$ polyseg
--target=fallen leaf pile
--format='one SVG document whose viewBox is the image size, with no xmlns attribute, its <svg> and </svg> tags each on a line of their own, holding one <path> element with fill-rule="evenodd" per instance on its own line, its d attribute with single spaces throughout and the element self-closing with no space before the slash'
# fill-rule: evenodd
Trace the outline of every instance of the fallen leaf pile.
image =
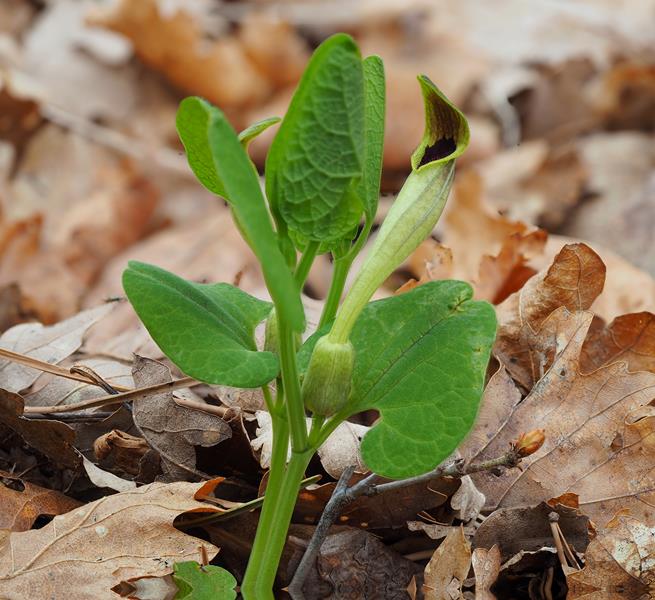
<svg viewBox="0 0 655 600">
<path fill-rule="evenodd" d="M 470 0 L 243 2 L 156 0 L 0 1 L 0 598 L 179 598 L 201 593 L 234 597 L 249 555 L 270 460 L 271 424 L 260 392 L 205 385 L 187 379 L 163 356 L 124 298 L 119 277 L 129 259 L 153 263 L 197 282 L 230 282 L 261 298 L 267 294 L 255 259 L 231 222 L 229 210 L 194 181 L 175 133 L 175 112 L 181 97 L 195 93 L 222 107 L 237 129 L 264 117 L 282 116 L 313 47 L 337 30 L 353 34 L 365 54 L 380 54 L 386 63 L 388 103 L 380 223 L 409 170 L 409 157 L 424 130 L 417 73 L 427 73 L 469 117 L 472 133 L 471 147 L 459 162 L 453 193 L 437 228 L 376 295 L 399 293 L 435 279 L 470 281 L 476 297 L 495 304 L 499 326 L 477 424 L 457 452 L 467 462 L 500 457 L 525 433 L 544 430 L 544 443 L 515 468 L 419 483 L 349 503 L 333 527 L 304 586 L 306 598 L 545 599 L 643 599 L 655 597 L 655 225 L 655 44 L 651 35 L 655 0 L 525 3 L 503 0 L 488 5 Z M 281 590 L 288 584 L 341 473 L 355 465 L 351 485 L 365 476 L 358 446 L 377 416 L 368 412 L 337 428 L 306 472 L 322 479 L 301 490 L 276 583 Z M 312 331 L 329 287 L 331 261 L 322 255 L 308 276 L 304 299 Z M 275 127 L 251 144 L 253 160 L 261 170 Z"/>
</svg>

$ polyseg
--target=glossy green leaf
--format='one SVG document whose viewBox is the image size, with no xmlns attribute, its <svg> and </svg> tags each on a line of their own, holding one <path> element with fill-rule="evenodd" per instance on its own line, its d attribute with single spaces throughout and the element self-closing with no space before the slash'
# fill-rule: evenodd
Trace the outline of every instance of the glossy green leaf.
<svg viewBox="0 0 655 600">
<path fill-rule="evenodd" d="M 364 137 L 364 86 L 362 61 L 357 47 L 352 38 L 344 34 L 337 34 L 324 42 L 315 52 L 302 78 L 269 151 L 266 163 L 266 179 L 267 193 L 272 210 L 287 226 L 308 240 L 329 242 L 340 238 L 353 230 L 360 220 L 363 209 L 362 203 L 357 194 L 357 185 L 362 173 Z"/>
<path fill-rule="evenodd" d="M 188 281 L 158 267 L 138 262 L 131 261 L 123 274 L 123 287 L 136 312 L 161 350 L 186 374 L 204 382 L 244 388 L 258 387 L 274 379 L 280 370 L 277 356 L 270 352 L 258 352 L 254 339 L 254 329 L 271 311 L 272 305 L 251 296 L 237 288 L 226 283 L 200 284 Z"/>
<path fill-rule="evenodd" d="M 197 177 L 208 189 L 223 196 L 230 202 L 237 225 L 260 262 L 269 291 L 280 311 L 297 331 L 304 330 L 304 311 L 290 270 L 280 250 L 260 185 L 258 174 L 235 132 L 221 111 L 200 98 L 190 97 L 182 101 L 178 110 L 177 121 L 178 132 L 186 149 L 189 163 Z"/>
<path fill-rule="evenodd" d="M 454 451 L 473 425 L 483 390 L 486 369 L 496 330 L 495 310 L 488 302 L 472 301 L 472 289 L 467 283 L 456 281 L 436 281 L 419 286 L 410 292 L 368 304 L 357 321 L 350 337 L 356 351 L 351 398 L 344 415 L 374 408 L 380 411 L 381 419 L 364 438 L 361 449 L 364 461 L 371 470 L 386 477 L 403 478 L 421 474 L 434 468 Z"/>
<path fill-rule="evenodd" d="M 212 565 L 203 566 L 193 560 L 174 564 L 173 580 L 179 589 L 174 600 L 234 600 L 237 596 L 235 589 L 237 582 L 231 573 L 222 568 Z"/>
<path fill-rule="evenodd" d="M 364 165 L 363 176 L 358 185 L 358 192 L 363 202 L 366 216 L 368 220 L 372 220 L 376 214 L 380 192 L 385 124 L 385 77 L 383 63 L 379 56 L 369 56 L 363 62 L 365 89 L 365 132 Z"/>
</svg>

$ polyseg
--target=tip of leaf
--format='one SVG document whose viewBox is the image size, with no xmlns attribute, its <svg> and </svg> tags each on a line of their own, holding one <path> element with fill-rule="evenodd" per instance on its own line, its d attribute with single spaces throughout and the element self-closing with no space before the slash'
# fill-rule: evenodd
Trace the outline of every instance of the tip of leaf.
<svg viewBox="0 0 655 600">
<path fill-rule="evenodd" d="M 426 75 L 419 75 L 418 79 L 424 100 L 426 124 L 423 139 L 413 154 L 411 160 L 413 170 L 418 170 L 424 167 L 449 162 L 460 156 L 466 149 L 469 142 L 470 134 L 467 120 L 463 114 L 438 88 Z"/>
</svg>

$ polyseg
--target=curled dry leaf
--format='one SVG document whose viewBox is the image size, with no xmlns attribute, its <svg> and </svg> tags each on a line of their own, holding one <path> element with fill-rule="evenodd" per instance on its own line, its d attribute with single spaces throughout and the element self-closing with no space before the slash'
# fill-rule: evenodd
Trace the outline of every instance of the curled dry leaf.
<svg viewBox="0 0 655 600">
<path fill-rule="evenodd" d="M 77 508 L 82 503 L 57 491 L 44 488 L 23 480 L 15 475 L 0 470 L 0 503 L 4 509 L 0 513 L 0 529 L 19 532 L 31 529 L 38 517 L 59 515 Z"/>
<path fill-rule="evenodd" d="M 457 600 L 462 598 L 462 585 L 468 574 L 471 563 L 471 544 L 465 539 L 463 527 L 452 529 L 441 544 L 436 550 L 425 569 L 424 582 L 423 588 L 426 600 Z"/>
<path fill-rule="evenodd" d="M 570 244 L 563 247 L 550 267 L 528 281 L 523 288 L 505 300 L 497 309 L 499 324 L 494 353 L 505 366 L 516 381 L 529 391 L 552 363 L 554 355 L 563 341 L 570 337 L 571 331 L 564 334 L 553 326 L 552 320 L 545 326 L 548 317 L 559 307 L 565 307 L 574 314 L 588 309 L 602 291 L 605 278 L 605 265 L 597 254 L 585 244 Z M 571 320 L 566 323 L 576 326 Z"/>
<path fill-rule="evenodd" d="M 59 516 L 41 529 L 11 534 L 0 548 L 0 584 L 3 596 L 10 600 L 29 598 L 51 598 L 70 597 L 70 590 L 76 590 L 79 598 L 107 598 L 110 594 L 109 590 L 121 581 L 132 577 L 161 576 L 171 573 L 174 562 L 198 558 L 199 546 L 204 546 L 210 559 L 219 551 L 215 546 L 174 529 L 173 520 L 184 511 L 213 512 L 212 508 L 193 499 L 193 495 L 200 485 L 180 482 L 171 484 L 154 483 L 135 490 L 106 497 Z"/>
<path fill-rule="evenodd" d="M 160 454 L 166 476 L 175 479 L 204 476 L 196 470 L 195 446 L 211 447 L 232 436 L 231 428 L 218 416 L 180 406 L 175 403 L 172 391 L 134 400 L 133 411 L 134 422 L 150 446 Z M 133 368 L 134 383 L 139 387 L 145 387 L 172 380 L 169 368 L 153 360 L 137 356 Z"/>
<path fill-rule="evenodd" d="M 88 329 L 111 311 L 113 307 L 109 303 L 81 312 L 66 320 L 51 326 L 45 326 L 39 323 L 28 323 L 16 325 L 4 333 L 0 338 L 0 347 L 18 353 L 52 364 L 57 364 L 69 356 L 79 348 Z M 0 358 L 0 377 L 2 377 L 2 387 L 9 391 L 18 392 L 32 385 L 40 375 L 40 371 Z"/>
<path fill-rule="evenodd" d="M 475 586 L 476 600 L 496 600 L 496 596 L 490 591 L 491 586 L 496 582 L 499 574 L 501 563 L 501 554 L 498 545 L 493 545 L 490 549 L 480 548 L 473 549 L 471 560 L 475 576 Z"/>
<path fill-rule="evenodd" d="M 522 460 L 522 470 L 515 469 L 496 475 L 482 473 L 472 476 L 477 486 L 487 497 L 489 507 L 508 507 L 529 505 L 540 499 L 546 499 L 569 492 L 578 493 L 582 510 L 601 525 L 617 510 L 628 507 L 637 518 L 652 519 L 651 499 L 655 489 L 651 463 L 655 458 L 655 416 L 648 405 L 655 395 L 655 374 L 647 372 L 630 372 L 624 362 L 613 363 L 588 374 L 580 373 L 580 354 L 592 317 L 591 313 L 570 313 L 563 307 L 549 318 L 574 324 L 562 326 L 573 332 L 551 366 L 525 399 L 520 403 L 477 457 L 489 458 L 501 452 L 522 433 L 536 429 L 545 429 L 546 437 L 544 444 L 537 452 Z"/>
<path fill-rule="evenodd" d="M 655 538 L 652 527 L 630 516 L 616 516 L 598 535 L 589 545 L 586 552 L 584 568 L 567 576 L 569 591 L 568 597 L 572 600 L 602 600 L 618 598 L 628 598 L 636 600 L 646 600 L 652 597 L 655 574 Z"/>
<path fill-rule="evenodd" d="M 104 463 L 109 463 L 113 467 L 132 475 L 138 474 L 139 470 L 139 464 L 144 455 L 148 452 L 149 448 L 147 443 L 143 438 L 134 436 L 120 430 L 112 429 L 112 430 L 96 439 L 93 444 L 93 451 L 96 459 Z"/>
</svg>

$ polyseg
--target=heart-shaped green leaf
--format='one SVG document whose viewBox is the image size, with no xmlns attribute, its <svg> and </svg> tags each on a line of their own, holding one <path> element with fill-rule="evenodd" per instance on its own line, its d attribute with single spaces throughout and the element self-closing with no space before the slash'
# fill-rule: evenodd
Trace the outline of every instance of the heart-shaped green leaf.
<svg viewBox="0 0 655 600">
<path fill-rule="evenodd" d="M 244 388 L 258 387 L 274 379 L 280 370 L 277 356 L 270 352 L 258 352 L 254 339 L 254 329 L 271 311 L 272 305 L 251 296 L 237 288 L 226 283 L 200 284 L 185 280 L 156 266 L 131 261 L 123 274 L 123 287 L 136 312 L 161 350 L 186 374 L 204 382 Z"/>
<path fill-rule="evenodd" d="M 407 293 L 368 304 L 354 326 L 351 337 L 356 352 L 351 397 L 345 413 L 351 414 L 371 408 L 381 411 L 381 419 L 364 438 L 361 449 L 364 460 L 370 469 L 381 475 L 393 478 L 405 478 L 426 472 L 434 468 L 454 451 L 473 425 L 482 393 L 486 369 L 495 335 L 496 321 L 494 309 L 488 302 L 472 301 L 472 289 L 467 283 L 456 281 L 436 281 L 422 285 Z"/>
<path fill-rule="evenodd" d="M 258 175 L 239 138 L 221 111 L 200 98 L 190 97 L 181 102 L 177 115 L 177 129 L 186 150 L 189 164 L 199 180 L 211 191 L 224 197 L 231 205 L 236 223 L 261 264 L 267 286 L 279 310 L 291 324 L 295 331 L 304 330 L 304 313 L 292 274 L 280 250 L 277 239 L 260 185 Z"/>
<path fill-rule="evenodd" d="M 308 240 L 330 242 L 350 233 L 359 222 L 363 209 L 362 202 L 355 191 L 362 174 L 364 138 L 364 86 L 362 60 L 358 49 L 352 38 L 344 34 L 337 34 L 324 42 L 315 52 L 301 80 L 267 156 L 266 167 L 266 189 L 273 213 L 279 216 L 289 228 Z"/>
<path fill-rule="evenodd" d="M 174 600 L 234 600 L 237 595 L 235 589 L 237 583 L 235 578 L 225 569 L 212 565 L 203 566 L 194 561 L 187 561 L 174 564 L 173 580 L 179 589 Z"/>
</svg>

